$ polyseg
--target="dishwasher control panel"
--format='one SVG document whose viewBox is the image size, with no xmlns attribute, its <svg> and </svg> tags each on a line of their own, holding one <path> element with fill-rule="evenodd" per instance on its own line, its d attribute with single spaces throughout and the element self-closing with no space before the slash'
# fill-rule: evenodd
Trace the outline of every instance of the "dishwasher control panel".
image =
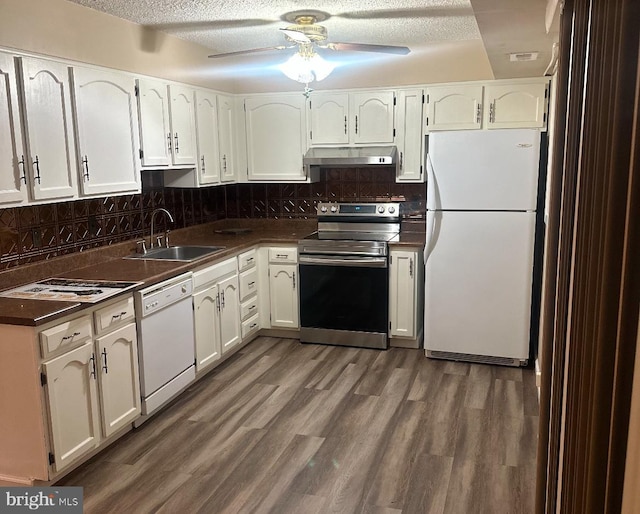
<svg viewBox="0 0 640 514">
<path fill-rule="evenodd" d="M 182 275 L 169 281 L 157 284 L 139 292 L 140 296 L 140 304 L 142 308 L 141 317 L 147 316 L 186 297 L 190 297 L 193 290 L 191 272 L 188 276 Z"/>
</svg>

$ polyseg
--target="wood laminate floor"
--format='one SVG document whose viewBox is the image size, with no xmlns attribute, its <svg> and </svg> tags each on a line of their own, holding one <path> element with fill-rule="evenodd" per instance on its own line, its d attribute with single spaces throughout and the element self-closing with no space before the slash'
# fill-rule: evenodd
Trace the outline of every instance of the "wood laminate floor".
<svg viewBox="0 0 640 514">
<path fill-rule="evenodd" d="M 394 348 L 384 351 L 301 344 L 296 340 L 260 337 L 189 389 L 174 404 L 60 481 L 59 485 L 84 486 L 85 513 L 289 513 L 302 514 L 327 513 L 398 514 L 402 513 L 509 514 L 533 512 L 538 408 L 534 374 L 531 370 L 425 359 L 423 351 Z"/>
</svg>

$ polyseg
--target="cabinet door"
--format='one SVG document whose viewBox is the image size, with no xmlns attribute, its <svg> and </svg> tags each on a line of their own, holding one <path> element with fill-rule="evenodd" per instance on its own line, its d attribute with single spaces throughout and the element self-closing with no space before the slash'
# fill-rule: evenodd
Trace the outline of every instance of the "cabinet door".
<svg viewBox="0 0 640 514">
<path fill-rule="evenodd" d="M 424 95 L 422 89 L 400 90 L 398 94 L 397 117 L 397 136 L 396 140 L 399 153 L 399 168 L 396 182 L 424 182 L 423 165 L 423 132 L 422 119 Z"/>
<path fill-rule="evenodd" d="M 346 93 L 315 93 L 309 101 L 310 121 L 310 141 L 312 145 L 341 144 L 349 144 L 349 138 L 348 123 L 349 95 Z"/>
<path fill-rule="evenodd" d="M 52 440 L 52 450 L 55 460 L 54 468 L 56 472 L 62 470 L 79 457 L 97 446 L 100 439 L 99 412 L 97 393 L 96 366 L 93 341 L 87 343 L 50 361 L 43 363 L 43 370 L 47 378 L 46 393 Z"/>
<path fill-rule="evenodd" d="M 172 162 L 176 165 L 195 165 L 197 159 L 196 152 L 195 106 L 194 90 L 188 88 L 172 85 L 169 87 L 170 97 L 170 116 L 172 132 Z"/>
<path fill-rule="evenodd" d="M 25 140 L 28 151 L 34 200 L 72 198 L 76 193 L 76 165 L 73 139 L 68 68 L 64 64 L 32 58 L 21 58 L 22 68 L 22 81 L 24 90 Z"/>
<path fill-rule="evenodd" d="M 105 71 L 78 67 L 73 69 L 73 88 L 75 105 L 77 153 L 81 190 L 86 195 L 125 192 L 136 192 L 140 190 L 140 182 L 138 168 L 138 131 L 134 80 L 126 75 Z"/>
<path fill-rule="evenodd" d="M 220 306 L 217 286 L 214 286 L 194 295 L 193 301 L 195 328 L 195 338 L 196 370 L 200 371 L 221 358 L 220 326 Z"/>
<path fill-rule="evenodd" d="M 352 142 L 356 144 L 381 144 L 394 142 L 394 91 L 378 91 L 371 93 L 351 93 L 351 107 L 350 111 L 353 121 Z"/>
<path fill-rule="evenodd" d="M 294 328 L 299 328 L 299 315 L 297 281 L 297 266 L 289 264 L 270 264 L 269 269 L 270 299 L 271 313 L 271 327 Z"/>
<path fill-rule="evenodd" d="M 220 180 L 220 172 L 218 144 L 218 125 L 217 100 L 215 94 L 202 91 L 196 91 L 196 124 L 198 148 L 198 161 L 197 168 L 199 171 L 199 184 L 217 184 Z"/>
<path fill-rule="evenodd" d="M 306 179 L 303 163 L 303 155 L 306 150 L 305 105 L 304 96 L 298 94 L 251 98 L 245 101 L 246 128 L 247 136 L 248 178 L 255 181 L 302 181 Z"/>
<path fill-rule="evenodd" d="M 488 85 L 485 89 L 485 98 L 490 107 L 485 114 L 486 128 L 543 128 L 546 124 L 546 107 L 547 101 L 546 97 L 547 87 L 546 83 L 528 84 Z"/>
<path fill-rule="evenodd" d="M 418 260 L 415 252 L 399 251 L 394 251 L 390 253 L 391 262 L 390 267 L 389 302 L 390 336 L 416 338 L 416 296 L 417 286 L 416 281 Z"/>
<path fill-rule="evenodd" d="M 230 182 L 234 181 L 236 177 L 234 136 L 236 124 L 235 123 L 235 114 L 234 99 L 228 96 L 218 95 L 217 99 L 218 115 L 218 134 L 221 182 Z"/>
<path fill-rule="evenodd" d="M 106 438 L 133 421 L 140 415 L 141 409 L 139 382 L 136 327 L 133 322 L 95 340 L 98 352 L 97 363 L 100 369 L 99 374 L 103 434 Z"/>
<path fill-rule="evenodd" d="M 167 85 L 163 82 L 148 80 L 138 80 L 138 101 L 140 132 L 140 141 L 142 153 L 142 166 L 167 166 L 171 164 L 171 151 L 173 143 L 169 117 L 169 99 Z"/>
<path fill-rule="evenodd" d="M 241 341 L 241 327 L 240 312 L 238 275 L 233 276 L 221 281 L 218 285 L 221 305 L 220 310 L 220 326 L 221 346 L 223 354 Z"/>
<path fill-rule="evenodd" d="M 13 56 L 6 54 L 0 53 L 0 204 L 12 203 L 16 204 L 27 200 L 27 181 L 20 121 L 15 66 Z"/>
<path fill-rule="evenodd" d="M 480 129 L 482 120 L 482 107 L 483 85 L 470 85 L 468 86 L 444 86 L 430 87 L 427 91 L 427 114 L 425 123 L 427 131 L 440 130 Z"/>
</svg>

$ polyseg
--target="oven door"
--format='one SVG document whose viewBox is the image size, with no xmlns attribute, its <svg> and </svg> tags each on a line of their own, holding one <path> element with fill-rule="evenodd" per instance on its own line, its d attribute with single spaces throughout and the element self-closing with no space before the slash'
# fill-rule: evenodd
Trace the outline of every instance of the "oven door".
<svg viewBox="0 0 640 514">
<path fill-rule="evenodd" d="M 301 341 L 305 342 L 374 348 L 388 348 L 387 332 L 388 322 L 388 265 L 386 257 L 339 256 L 317 255 L 301 255 L 299 260 Z"/>
</svg>

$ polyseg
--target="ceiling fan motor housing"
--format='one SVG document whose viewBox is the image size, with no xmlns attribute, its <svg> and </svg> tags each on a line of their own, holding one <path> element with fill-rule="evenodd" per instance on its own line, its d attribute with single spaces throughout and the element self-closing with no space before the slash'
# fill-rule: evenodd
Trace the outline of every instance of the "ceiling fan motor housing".
<svg viewBox="0 0 640 514">
<path fill-rule="evenodd" d="M 308 37 L 311 42 L 318 42 L 325 41 L 327 38 L 327 31 L 324 26 L 315 24 L 316 18 L 315 16 L 299 16 L 295 18 L 296 25 L 289 25 L 286 29 L 287 30 L 299 32 Z M 293 41 L 293 39 L 285 35 L 286 39 Z"/>
</svg>

